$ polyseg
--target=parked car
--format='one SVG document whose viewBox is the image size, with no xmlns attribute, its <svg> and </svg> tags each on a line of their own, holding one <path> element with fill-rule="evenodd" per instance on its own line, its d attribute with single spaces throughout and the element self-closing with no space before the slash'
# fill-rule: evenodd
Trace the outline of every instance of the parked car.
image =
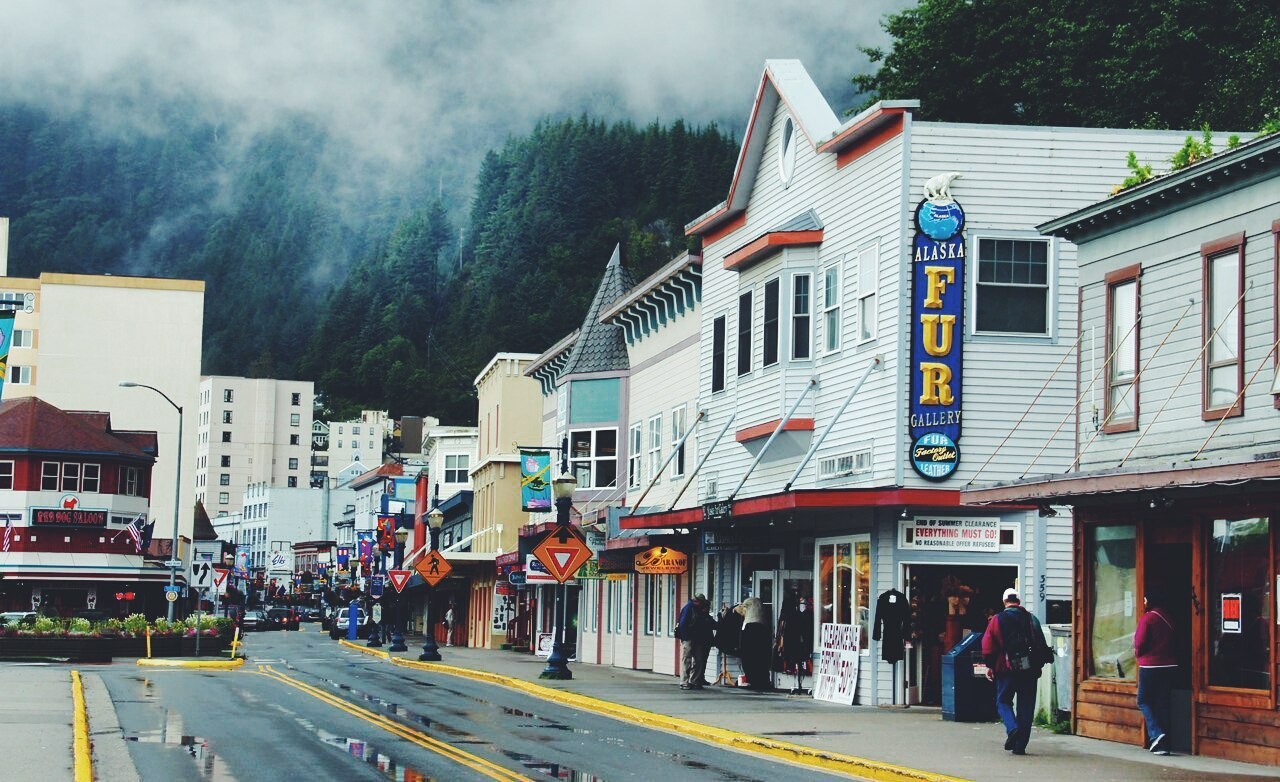
<svg viewBox="0 0 1280 782">
<path fill-rule="evenodd" d="M 265 611 L 255 609 L 251 609 L 244 612 L 242 620 L 242 626 L 245 631 L 259 631 L 272 629 L 271 623 Z"/>
<path fill-rule="evenodd" d="M 321 621 L 322 617 L 322 612 L 320 608 L 316 607 L 303 607 L 299 609 L 299 617 L 301 622 L 314 622 Z"/>
<path fill-rule="evenodd" d="M 267 615 L 268 619 L 275 629 L 290 630 L 298 631 L 300 618 L 298 612 L 292 608 L 284 607 L 268 608 Z"/>
<path fill-rule="evenodd" d="M 27 625 L 33 625 L 37 618 L 37 613 L 29 611 L 13 611 L 0 613 L 0 627 L 7 624 L 14 625 L 24 624 Z"/>
<path fill-rule="evenodd" d="M 349 614 L 347 608 L 342 608 L 337 613 L 330 630 L 330 638 L 335 639 L 347 638 L 349 626 Z M 362 607 L 358 609 L 357 628 L 357 637 L 364 638 L 368 636 L 369 630 L 369 618 L 367 613 Z"/>
</svg>

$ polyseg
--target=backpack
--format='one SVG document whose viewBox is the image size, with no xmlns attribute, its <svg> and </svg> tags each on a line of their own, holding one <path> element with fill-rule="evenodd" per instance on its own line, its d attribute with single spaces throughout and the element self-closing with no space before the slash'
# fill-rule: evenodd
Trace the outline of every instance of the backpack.
<svg viewBox="0 0 1280 782">
<path fill-rule="evenodd" d="M 1010 670 L 1014 672 L 1037 672 L 1046 661 L 1042 648 L 1044 644 L 1043 640 L 1038 644 L 1034 641 L 1035 629 L 1035 621 L 1031 615 L 1023 611 L 1012 612 L 1004 611 L 999 616 L 999 625 L 1004 651 Z"/>
</svg>

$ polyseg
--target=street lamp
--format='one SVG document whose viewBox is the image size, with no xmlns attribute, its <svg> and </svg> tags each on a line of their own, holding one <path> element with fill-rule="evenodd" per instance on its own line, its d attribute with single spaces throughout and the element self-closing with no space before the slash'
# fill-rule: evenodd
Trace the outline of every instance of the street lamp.
<svg viewBox="0 0 1280 782">
<path fill-rule="evenodd" d="M 396 618 L 390 633 L 391 646 L 387 647 L 389 651 L 407 651 L 403 630 L 402 594 L 397 589 L 395 598 L 396 602 Z M 397 514 L 397 527 L 394 534 L 396 541 L 396 548 L 393 558 L 395 568 L 399 569 L 403 565 L 404 548 L 409 535 L 409 530 L 400 524 L 402 514 Z"/>
<path fill-rule="evenodd" d="M 556 626 L 556 634 L 551 654 L 548 659 L 546 667 L 540 675 L 541 679 L 564 680 L 572 679 L 572 673 L 568 667 L 568 660 L 564 646 L 564 627 L 566 615 L 566 586 L 558 583 L 556 592 L 558 605 L 553 613 Z M 570 523 L 570 512 L 574 492 L 578 484 L 574 475 L 565 472 L 551 482 L 557 515 L 556 521 L 557 527 L 568 527 Z"/>
<path fill-rule="evenodd" d="M 383 622 L 379 619 L 372 624 L 372 626 L 365 646 L 370 647 L 378 648 L 382 646 L 382 628 Z M 375 542 L 371 550 L 371 562 L 375 563 L 379 563 L 379 568 L 384 567 L 380 546 Z M 371 611 L 378 602 L 372 601 Z M 384 579 L 383 594 L 386 595 Z"/>
<path fill-rule="evenodd" d="M 174 499 L 172 545 L 169 570 L 169 592 L 175 586 L 177 565 L 179 529 L 179 513 L 181 486 L 182 444 L 183 420 L 183 408 L 177 404 L 166 394 L 153 386 L 129 381 L 121 381 L 118 386 L 127 388 L 140 387 L 149 389 L 155 392 L 165 399 L 178 413 L 177 456 L 175 475 L 175 494 Z M 168 608 L 168 621 L 173 622 L 175 601 L 166 601 Z"/>
<path fill-rule="evenodd" d="M 431 614 L 431 604 L 434 593 L 434 587 L 429 587 L 426 603 L 424 619 L 424 634 L 425 638 L 422 652 L 419 656 L 420 661 L 438 662 L 442 660 L 438 645 L 434 638 L 434 627 Z M 440 531 L 444 518 L 443 513 L 435 506 L 427 516 L 429 531 L 429 551 L 434 552 L 438 550 L 438 540 Z"/>
</svg>

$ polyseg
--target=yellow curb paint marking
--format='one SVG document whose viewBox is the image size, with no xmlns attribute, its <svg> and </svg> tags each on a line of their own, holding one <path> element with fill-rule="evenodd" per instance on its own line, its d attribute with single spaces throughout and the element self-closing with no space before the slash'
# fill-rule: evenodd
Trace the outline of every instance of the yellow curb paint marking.
<svg viewBox="0 0 1280 782">
<path fill-rule="evenodd" d="M 793 763 L 882 782 L 967 782 L 961 778 L 894 765 L 873 760 L 733 731 L 539 685 L 498 674 L 435 663 L 427 663 L 401 658 L 390 658 L 392 664 L 488 682 L 519 691 L 541 699 L 568 705 L 628 722 L 677 733 L 681 735 L 754 753 L 768 755 Z"/>
<path fill-rule="evenodd" d="M 337 696 L 307 684 L 267 666 L 260 666 L 257 672 L 301 691 L 343 711 L 467 767 L 491 779 L 507 782 L 526 782 L 528 778 L 512 772 L 485 759 L 459 749 L 447 743 L 431 737 L 424 733 L 371 711 L 350 703 Z"/>
<path fill-rule="evenodd" d="M 88 734 L 88 721 L 81 677 L 78 670 L 71 670 L 73 706 L 73 740 L 74 778 L 75 782 L 93 782 L 92 762 Z"/>
<path fill-rule="evenodd" d="M 347 647 L 367 655 L 378 657 L 385 659 L 391 659 L 389 652 L 374 648 L 369 648 L 344 639 L 339 640 L 340 645 Z"/>
<path fill-rule="evenodd" d="M 178 660 L 163 658 L 141 658 L 137 659 L 137 665 L 142 666 L 176 668 L 208 669 L 232 669 L 242 667 L 245 662 L 243 656 L 232 660 Z"/>
</svg>

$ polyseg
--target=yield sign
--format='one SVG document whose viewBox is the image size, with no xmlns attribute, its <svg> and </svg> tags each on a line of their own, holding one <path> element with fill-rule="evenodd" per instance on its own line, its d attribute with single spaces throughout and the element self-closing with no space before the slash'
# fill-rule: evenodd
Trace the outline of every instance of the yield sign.
<svg viewBox="0 0 1280 782">
<path fill-rule="evenodd" d="M 581 565 L 591 558 L 592 552 L 577 530 L 569 526 L 559 526 L 547 534 L 532 552 L 554 578 L 561 583 L 572 579 Z"/>
<path fill-rule="evenodd" d="M 450 574 L 452 568 L 439 551 L 433 549 L 425 554 L 421 560 L 415 565 L 415 569 L 428 584 L 433 587 Z"/>
<path fill-rule="evenodd" d="M 400 569 L 391 569 L 387 571 L 387 575 L 392 585 L 398 593 L 401 592 L 412 574 L 412 571 Z"/>
<path fill-rule="evenodd" d="M 225 568 L 214 567 L 213 570 L 213 588 L 218 595 L 225 595 L 227 590 L 229 570 Z"/>
</svg>

